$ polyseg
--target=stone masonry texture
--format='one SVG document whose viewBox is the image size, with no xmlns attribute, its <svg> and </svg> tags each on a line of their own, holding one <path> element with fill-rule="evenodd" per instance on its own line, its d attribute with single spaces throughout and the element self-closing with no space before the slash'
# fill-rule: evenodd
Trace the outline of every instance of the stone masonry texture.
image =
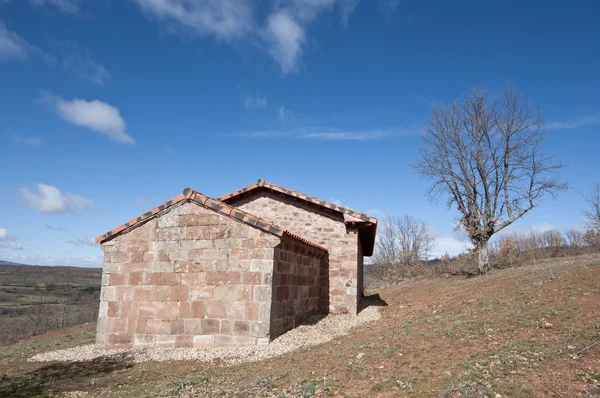
<svg viewBox="0 0 600 398">
<path fill-rule="evenodd" d="M 359 301 L 362 295 L 362 252 L 360 248 L 357 230 L 347 228 L 342 214 L 333 212 L 291 197 L 264 189 L 227 202 L 244 211 L 268 220 L 272 220 L 282 227 L 328 249 L 329 253 L 328 281 L 322 284 L 322 288 L 328 291 L 329 295 L 328 300 L 329 312 L 336 313 L 357 313 Z M 326 296 L 322 291 L 321 296 Z"/>
<path fill-rule="evenodd" d="M 102 243 L 104 258 L 100 308 L 97 330 L 97 344 L 106 348 L 153 347 L 187 347 L 265 344 L 310 316 L 324 310 L 320 306 L 323 287 L 327 285 L 327 259 L 326 252 L 292 239 L 278 237 L 193 203 L 182 202 L 143 224 Z"/>
</svg>

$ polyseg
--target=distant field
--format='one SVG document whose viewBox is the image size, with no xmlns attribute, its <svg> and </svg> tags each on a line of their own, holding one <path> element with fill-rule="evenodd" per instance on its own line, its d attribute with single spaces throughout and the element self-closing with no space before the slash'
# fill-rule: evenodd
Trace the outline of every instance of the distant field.
<svg viewBox="0 0 600 398">
<path fill-rule="evenodd" d="M 59 328 L 66 327 L 95 320 L 99 299 L 101 276 L 101 268 L 87 268 L 52 266 L 37 266 L 0 264 L 0 344 L 8 343 Z"/>
</svg>

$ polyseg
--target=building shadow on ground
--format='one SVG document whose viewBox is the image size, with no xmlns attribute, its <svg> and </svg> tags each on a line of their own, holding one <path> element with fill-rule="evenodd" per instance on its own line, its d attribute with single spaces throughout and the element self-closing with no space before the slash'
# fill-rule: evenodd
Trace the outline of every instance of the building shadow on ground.
<svg viewBox="0 0 600 398">
<path fill-rule="evenodd" d="M 359 303 L 358 309 L 358 313 L 359 313 L 365 309 L 372 306 L 377 306 L 379 307 L 388 306 L 387 302 L 380 297 L 379 293 L 376 293 L 371 295 L 362 297 Z"/>
<path fill-rule="evenodd" d="M 74 362 L 54 362 L 31 371 L 11 377 L 4 376 L 0 380 L 0 397 L 30 397 L 49 396 L 67 391 L 86 390 L 93 388 L 94 384 L 110 374 L 134 367 L 131 357 L 124 354 L 117 354 L 88 361 Z"/>
</svg>

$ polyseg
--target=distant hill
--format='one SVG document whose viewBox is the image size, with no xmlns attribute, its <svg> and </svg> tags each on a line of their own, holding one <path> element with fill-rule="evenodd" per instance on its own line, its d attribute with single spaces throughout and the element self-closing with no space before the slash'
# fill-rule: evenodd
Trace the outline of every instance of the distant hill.
<svg viewBox="0 0 600 398">
<path fill-rule="evenodd" d="M 22 266 L 26 264 L 17 263 L 3 260 L 0 260 L 0 265 L 9 265 Z"/>
</svg>

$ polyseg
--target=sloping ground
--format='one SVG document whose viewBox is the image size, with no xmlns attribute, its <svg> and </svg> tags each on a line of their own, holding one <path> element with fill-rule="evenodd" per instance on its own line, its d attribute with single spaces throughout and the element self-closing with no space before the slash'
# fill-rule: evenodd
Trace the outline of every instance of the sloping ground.
<svg viewBox="0 0 600 398">
<path fill-rule="evenodd" d="M 161 397 L 170 396 L 195 397 L 242 396 L 380 396 L 517 397 L 540 396 L 570 397 L 600 396 L 600 254 L 541 261 L 518 269 L 495 270 L 486 276 L 468 279 L 456 277 L 426 279 L 378 292 L 389 306 L 379 308 L 383 317 L 377 322 L 351 329 L 348 335 L 335 338 L 330 342 L 261 361 L 227 366 L 188 361 L 135 363 L 122 354 L 76 363 L 29 363 L 26 359 L 37 353 L 91 342 L 94 330 L 82 330 L 0 349 L 0 396 L 33 396 L 37 395 L 122 397 L 127 396 Z M 71 342 L 63 342 L 70 335 Z"/>
</svg>

